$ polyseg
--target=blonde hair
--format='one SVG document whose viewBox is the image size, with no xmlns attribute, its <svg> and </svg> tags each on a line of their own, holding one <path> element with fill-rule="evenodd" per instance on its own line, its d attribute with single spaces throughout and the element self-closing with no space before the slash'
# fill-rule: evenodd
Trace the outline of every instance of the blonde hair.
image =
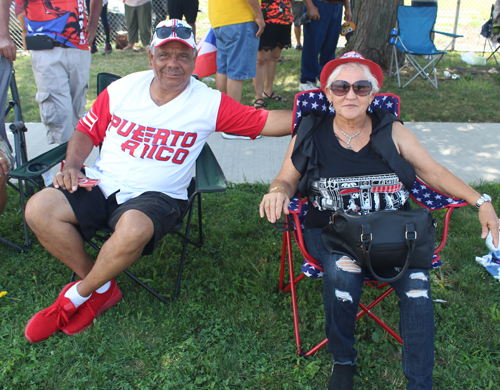
<svg viewBox="0 0 500 390">
<path fill-rule="evenodd" d="M 350 62 L 337 66 L 333 71 L 328 78 L 326 86 L 330 86 L 337 78 L 340 72 L 344 69 L 349 69 L 362 70 L 365 76 L 367 81 L 369 81 L 372 85 L 372 94 L 377 94 L 380 90 L 378 81 L 367 66 L 356 62 Z"/>
</svg>

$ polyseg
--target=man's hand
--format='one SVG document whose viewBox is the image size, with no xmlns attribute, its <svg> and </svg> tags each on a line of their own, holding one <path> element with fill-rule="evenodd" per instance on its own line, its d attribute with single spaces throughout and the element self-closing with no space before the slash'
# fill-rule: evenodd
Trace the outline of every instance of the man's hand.
<svg viewBox="0 0 500 390">
<path fill-rule="evenodd" d="M 306 6 L 310 21 L 311 20 L 320 20 L 320 15 L 318 9 L 311 0 L 305 0 L 304 3 L 305 7 Z"/>
<path fill-rule="evenodd" d="M 352 20 L 352 13 L 351 9 L 350 2 L 349 0 L 346 0 L 344 4 L 345 10 L 345 19 L 348 23 L 349 22 Z"/>
<path fill-rule="evenodd" d="M 9 25 L 10 15 L 9 10 L 13 0 L 0 0 L 0 55 L 6 58 L 12 63 L 16 58 L 16 45 L 10 37 Z M 0 109 L 5 109 L 2 106 Z"/>
<path fill-rule="evenodd" d="M 10 170 L 10 165 L 9 160 L 0 150 L 0 177 L 5 176 L 7 175 Z"/>
<path fill-rule="evenodd" d="M 87 33 L 86 37 L 88 45 L 92 45 L 93 42 L 96 35 L 97 25 L 97 24 L 94 26 L 90 26 L 90 24 L 88 24 L 86 29 Z"/>
<path fill-rule="evenodd" d="M 71 168 L 67 168 L 69 169 L 64 168 L 62 172 L 57 173 L 53 180 L 53 184 L 55 188 L 60 188 L 68 191 L 72 193 L 76 192 L 78 188 L 78 179 L 86 179 L 86 177 L 79 169 Z M 85 187 L 87 191 L 91 191 L 92 187 Z"/>
<path fill-rule="evenodd" d="M 15 44 L 12 39 L 8 36 L 0 36 L 0 54 L 1 56 L 6 58 L 11 62 L 13 62 L 16 58 L 17 49 Z"/>
</svg>

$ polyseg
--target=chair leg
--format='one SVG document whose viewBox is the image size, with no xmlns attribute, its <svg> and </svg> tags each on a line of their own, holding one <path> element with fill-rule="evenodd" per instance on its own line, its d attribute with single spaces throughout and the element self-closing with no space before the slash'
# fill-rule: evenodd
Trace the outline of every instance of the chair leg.
<svg viewBox="0 0 500 390">
<path fill-rule="evenodd" d="M 13 243 L 1 237 L 0 238 L 0 242 L 13 248 L 18 250 L 19 252 L 24 253 L 25 251 L 24 249 Z"/>
<path fill-rule="evenodd" d="M 180 261 L 178 274 L 177 278 L 176 287 L 174 293 L 174 298 L 173 300 L 175 301 L 178 295 L 180 288 L 181 277 L 182 275 L 186 251 L 188 242 L 189 242 L 189 234 L 191 226 L 192 217 L 194 204 L 192 204 L 188 216 L 188 221 L 187 221 L 185 234 L 183 238 L 182 247 L 182 252 Z"/>
<path fill-rule="evenodd" d="M 290 287 L 292 298 L 292 306 L 294 322 L 294 326 L 295 338 L 297 350 L 297 354 L 302 356 L 299 325 L 298 313 L 294 273 L 292 251 L 291 234 L 289 231 L 285 232 L 287 245 L 287 249 L 289 270 Z"/>
<path fill-rule="evenodd" d="M 165 303 L 170 303 L 170 302 L 155 291 L 148 286 L 148 285 L 143 282 L 129 271 L 125 269 L 124 273 L 135 281 L 153 295 L 160 300 Z"/>
</svg>

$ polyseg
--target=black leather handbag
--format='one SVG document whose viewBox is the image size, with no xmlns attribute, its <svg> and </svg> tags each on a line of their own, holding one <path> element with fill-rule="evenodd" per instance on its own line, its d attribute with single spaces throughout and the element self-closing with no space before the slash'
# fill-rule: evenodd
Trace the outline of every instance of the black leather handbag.
<svg viewBox="0 0 500 390">
<path fill-rule="evenodd" d="M 434 250 L 436 223 L 428 209 L 416 209 L 407 211 L 397 210 L 380 211 L 364 215 L 347 214 L 340 210 L 334 213 L 331 221 L 323 230 L 321 236 L 322 243 L 330 253 L 344 254 L 352 258 L 361 266 L 366 266 L 371 274 L 378 280 L 382 282 L 392 282 L 397 280 L 410 268 L 430 268 L 432 261 Z M 373 269 L 378 267 L 387 268 L 395 267 L 400 269 L 396 276 L 389 278 L 380 277 Z"/>
</svg>

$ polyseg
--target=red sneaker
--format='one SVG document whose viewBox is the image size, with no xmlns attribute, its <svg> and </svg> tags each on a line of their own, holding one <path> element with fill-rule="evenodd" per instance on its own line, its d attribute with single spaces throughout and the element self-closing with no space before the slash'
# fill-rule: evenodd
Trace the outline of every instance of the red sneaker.
<svg viewBox="0 0 500 390">
<path fill-rule="evenodd" d="M 29 321 L 25 329 L 25 336 L 29 342 L 34 343 L 39 342 L 48 338 L 55 332 L 64 328 L 69 322 L 70 317 L 75 313 L 77 309 L 73 304 L 69 298 L 64 297 L 65 292 L 76 283 L 79 281 L 77 281 L 66 285 L 62 290 L 54 304 L 34 315 Z"/>
<path fill-rule="evenodd" d="M 67 325 L 61 330 L 68 335 L 72 335 L 81 333 L 86 329 L 93 324 L 93 320 L 99 316 L 100 314 L 120 301 L 123 295 L 121 291 L 118 287 L 114 279 L 113 279 L 109 288 L 106 292 L 101 294 L 94 292 L 90 298 L 85 303 L 80 306 Z"/>
</svg>

